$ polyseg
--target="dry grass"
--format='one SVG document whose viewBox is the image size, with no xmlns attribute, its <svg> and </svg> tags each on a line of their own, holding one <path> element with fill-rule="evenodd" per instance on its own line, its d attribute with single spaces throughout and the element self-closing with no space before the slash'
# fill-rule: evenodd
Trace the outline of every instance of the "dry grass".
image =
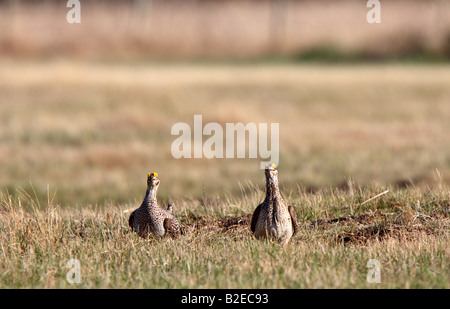
<svg viewBox="0 0 450 309">
<path fill-rule="evenodd" d="M 367 288 L 449 288 L 449 227 L 450 197 L 448 188 L 441 185 L 424 192 L 416 188 L 396 191 L 365 204 L 360 203 L 377 194 L 382 188 L 359 188 L 353 185 L 354 191 L 325 190 L 312 194 L 300 191 L 286 199 L 295 206 L 300 223 L 299 233 L 284 249 L 274 243 L 257 241 L 251 235 L 248 226 L 249 215 L 258 202 L 262 192 L 253 187 L 241 198 L 229 197 L 220 203 L 177 200 L 175 212 L 186 233 L 177 239 L 141 239 L 128 229 L 126 211 L 131 205 L 113 205 L 100 209 L 86 208 L 78 210 L 55 207 L 52 203 L 38 207 L 36 200 L 24 193 L 19 199 L 2 193 L 0 208 L 0 287 L 67 288 L 73 287 L 92 288 Z M 80 260 L 82 282 L 76 286 L 66 282 L 67 262 L 73 258 Z M 366 264 L 369 259 L 379 259 L 381 266 L 381 284 L 371 284 L 366 281 L 367 269 Z"/>
<path fill-rule="evenodd" d="M 450 104 L 450 70 L 447 62 L 434 65 L 380 64 L 334 65 L 277 63 L 149 63 L 141 59 L 180 58 L 258 58 L 277 55 L 305 59 L 320 57 L 358 59 L 432 55 L 435 59 L 448 60 L 449 20 L 448 1 L 391 1 L 382 3 L 382 25 L 367 25 L 365 1 L 277 1 L 274 7 L 267 1 L 151 1 L 133 1 L 134 5 L 112 5 L 110 1 L 84 6 L 81 25 L 68 25 L 65 20 L 66 8 L 52 5 L 20 5 L 18 1 L 0 2 L 0 250 L 0 287 L 92 288 L 449 288 L 449 264 Z M 249 216 L 263 197 L 263 176 L 257 159 L 175 160 L 170 153 L 172 126 L 178 122 L 192 123 L 194 114 L 202 114 L 204 122 L 280 123 L 280 181 L 285 198 L 295 207 L 301 230 L 285 249 L 269 242 L 256 242 L 248 228 Z M 129 211 L 141 203 L 145 189 L 145 177 L 149 171 L 157 171 L 161 177 L 160 202 L 175 201 L 175 212 L 186 233 L 178 239 L 139 239 L 127 226 Z M 67 262 L 74 257 L 81 262 L 82 284 L 70 285 L 66 280 Z M 373 285 L 366 281 L 368 259 L 378 259 L 381 264 L 381 284 Z"/>
<path fill-rule="evenodd" d="M 448 65 L 355 65 L 351 66 L 293 65 L 204 65 L 106 64 L 59 61 L 43 62 L 3 61 L 0 67 L 0 161 L 4 162 L 0 176 L 0 186 L 8 188 L 13 195 L 18 186 L 29 190 L 31 181 L 40 198 L 45 199 L 48 185 L 56 194 L 55 203 L 64 206 L 116 203 L 139 203 L 145 190 L 145 176 L 150 171 L 157 171 L 161 176 L 161 196 L 164 200 L 178 198 L 198 199 L 204 196 L 213 199 L 226 193 L 240 194 L 239 183 L 245 184 L 249 181 L 262 186 L 264 180 L 258 167 L 260 160 L 215 159 L 175 160 L 169 151 L 175 136 L 170 136 L 171 128 L 177 122 L 193 123 L 193 114 L 202 114 L 204 123 L 217 122 L 223 126 L 228 122 L 280 123 L 280 162 L 281 184 L 287 191 L 296 190 L 297 184 L 313 191 L 325 186 L 346 188 L 349 177 L 361 185 L 420 185 L 434 184 L 436 169 L 442 172 L 444 181 L 448 184 L 450 179 L 450 125 L 448 121 L 450 117 L 450 78 Z"/>
</svg>

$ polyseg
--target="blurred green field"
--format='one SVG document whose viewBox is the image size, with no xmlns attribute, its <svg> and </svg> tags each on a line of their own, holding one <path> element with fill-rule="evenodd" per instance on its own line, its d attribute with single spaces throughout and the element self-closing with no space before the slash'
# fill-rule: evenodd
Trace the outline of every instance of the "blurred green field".
<svg viewBox="0 0 450 309">
<path fill-rule="evenodd" d="M 20 187 L 32 192 L 45 202 L 48 190 L 60 206 L 103 205 L 111 203 L 139 203 L 145 192 L 147 172 L 158 171 L 161 179 L 160 196 L 165 200 L 179 198 L 183 199 L 220 198 L 227 194 L 240 194 L 240 187 L 250 182 L 258 186 L 264 186 L 264 179 L 259 166 L 260 159 L 173 159 L 170 146 L 177 136 L 170 135 L 172 126 L 178 122 L 186 122 L 193 127 L 193 114 L 202 114 L 204 123 L 217 122 L 224 127 L 227 122 L 280 123 L 280 179 L 282 187 L 288 192 L 301 187 L 311 192 L 324 187 L 346 188 L 349 178 L 359 185 L 426 186 L 435 182 L 436 172 L 442 173 L 444 182 L 450 183 L 450 68 L 447 64 L 433 65 L 381 64 L 377 65 L 260 64 L 218 64 L 110 63 L 63 61 L 36 62 L 5 60 L 0 64 L 0 187 L 12 194 Z"/>
</svg>

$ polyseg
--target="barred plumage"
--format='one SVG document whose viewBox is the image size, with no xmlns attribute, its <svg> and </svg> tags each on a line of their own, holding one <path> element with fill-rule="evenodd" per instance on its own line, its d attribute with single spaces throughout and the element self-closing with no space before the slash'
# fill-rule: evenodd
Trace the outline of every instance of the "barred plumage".
<svg viewBox="0 0 450 309">
<path fill-rule="evenodd" d="M 146 238 L 152 235 L 161 237 L 168 234 L 173 237 L 179 236 L 180 230 L 180 224 L 173 214 L 173 210 L 170 204 L 167 210 L 160 207 L 157 201 L 157 193 L 160 181 L 157 173 L 148 174 L 147 184 L 148 185 L 145 197 L 140 207 L 131 213 L 129 220 L 129 225 L 133 231 L 142 237 Z"/>
<path fill-rule="evenodd" d="M 295 211 L 291 205 L 287 205 L 281 196 L 278 185 L 278 172 L 273 163 L 272 166 L 266 166 L 265 172 L 266 180 L 266 198 L 255 210 L 252 217 L 251 226 L 251 230 L 257 239 L 263 239 L 267 238 L 278 241 L 279 243 L 284 245 L 288 243 L 290 239 L 297 231 L 297 221 Z"/>
</svg>

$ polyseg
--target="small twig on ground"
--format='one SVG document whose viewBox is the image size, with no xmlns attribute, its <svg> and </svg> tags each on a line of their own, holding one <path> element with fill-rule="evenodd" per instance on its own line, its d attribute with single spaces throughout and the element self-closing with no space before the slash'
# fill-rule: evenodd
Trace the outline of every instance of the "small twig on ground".
<svg viewBox="0 0 450 309">
<path fill-rule="evenodd" d="M 360 204 L 360 206 L 361 206 L 379 197 L 388 193 L 390 191 L 388 190 L 385 191 L 367 200 Z"/>
</svg>

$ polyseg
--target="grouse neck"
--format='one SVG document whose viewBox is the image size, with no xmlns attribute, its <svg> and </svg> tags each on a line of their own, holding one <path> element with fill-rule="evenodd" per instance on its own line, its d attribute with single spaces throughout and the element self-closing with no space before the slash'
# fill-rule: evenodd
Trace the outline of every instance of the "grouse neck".
<svg viewBox="0 0 450 309">
<path fill-rule="evenodd" d="M 145 199 L 143 204 L 147 206 L 147 207 L 156 206 L 157 204 L 157 196 L 158 186 L 154 186 L 156 187 L 148 187 L 146 193 Z"/>
<path fill-rule="evenodd" d="M 268 202 L 277 200 L 280 196 L 278 185 L 278 182 L 275 178 L 274 180 L 267 178 L 266 183 L 266 201 Z"/>
</svg>

